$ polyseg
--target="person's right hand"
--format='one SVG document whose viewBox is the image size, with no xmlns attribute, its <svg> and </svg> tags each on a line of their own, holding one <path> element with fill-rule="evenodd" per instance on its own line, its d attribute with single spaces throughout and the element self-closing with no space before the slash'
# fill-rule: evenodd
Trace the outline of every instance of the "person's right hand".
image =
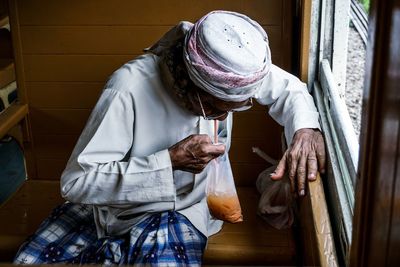
<svg viewBox="0 0 400 267">
<path fill-rule="evenodd" d="M 210 161 L 225 153 L 225 145 L 221 144 L 216 145 L 212 143 L 211 139 L 208 135 L 202 134 L 200 135 L 191 135 L 179 142 L 169 148 L 169 151 L 173 169 L 185 171 L 193 173 L 200 173 L 207 165 Z"/>
</svg>

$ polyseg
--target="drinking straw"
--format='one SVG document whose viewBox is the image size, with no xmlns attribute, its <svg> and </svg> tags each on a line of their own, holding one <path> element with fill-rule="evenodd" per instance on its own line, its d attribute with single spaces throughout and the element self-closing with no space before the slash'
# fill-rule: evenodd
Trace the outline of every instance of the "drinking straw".
<svg viewBox="0 0 400 267">
<path fill-rule="evenodd" d="M 216 120 L 214 120 L 214 144 L 217 144 L 218 142 L 218 121 Z"/>
</svg>

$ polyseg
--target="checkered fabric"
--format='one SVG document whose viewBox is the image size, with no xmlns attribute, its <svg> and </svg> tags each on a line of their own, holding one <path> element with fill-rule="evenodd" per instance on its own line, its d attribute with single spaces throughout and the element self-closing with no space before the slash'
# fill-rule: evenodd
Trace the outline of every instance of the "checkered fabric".
<svg viewBox="0 0 400 267">
<path fill-rule="evenodd" d="M 187 218 L 177 212 L 171 211 L 149 215 L 132 228 L 130 232 L 122 236 L 114 237 L 97 238 L 92 209 L 89 205 L 66 203 L 56 208 L 52 213 L 40 226 L 36 233 L 30 237 L 21 247 L 14 260 L 15 264 L 69 263 L 84 264 L 94 263 L 99 264 L 134 264 L 138 266 L 200 266 L 203 252 L 206 244 L 206 237 L 201 233 L 189 222 Z"/>
</svg>

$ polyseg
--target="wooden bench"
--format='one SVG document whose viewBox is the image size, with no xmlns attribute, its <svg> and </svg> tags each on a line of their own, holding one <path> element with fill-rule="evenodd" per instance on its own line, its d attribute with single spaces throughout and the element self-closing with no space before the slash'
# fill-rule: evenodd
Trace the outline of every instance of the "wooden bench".
<svg viewBox="0 0 400 267">
<path fill-rule="evenodd" d="M 296 252 L 292 229 L 278 231 L 265 223 L 255 215 L 259 195 L 254 187 L 239 187 L 238 192 L 244 216 L 244 222 L 239 224 L 231 224 L 225 223 L 221 232 L 210 238 L 204 257 L 204 264 L 253 265 L 295 265 Z M 0 207 L 0 262 L 11 261 L 23 241 L 37 229 L 39 225 L 50 213 L 55 206 L 63 202 L 59 190 L 59 182 L 53 181 L 40 181 L 28 180 L 5 204 Z"/>
</svg>

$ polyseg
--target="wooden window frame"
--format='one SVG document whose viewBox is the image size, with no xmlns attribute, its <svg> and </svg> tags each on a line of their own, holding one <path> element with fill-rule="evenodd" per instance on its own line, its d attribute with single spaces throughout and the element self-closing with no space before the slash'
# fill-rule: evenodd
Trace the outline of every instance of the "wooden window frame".
<svg viewBox="0 0 400 267">
<path fill-rule="evenodd" d="M 344 266 L 348 261 L 353 229 L 352 224 L 354 208 L 354 183 L 356 179 L 356 173 L 358 160 L 359 144 L 346 107 L 344 97 L 344 91 L 346 76 L 347 50 L 347 43 L 349 27 L 349 20 L 350 0 L 313 0 L 311 8 L 310 40 L 308 64 L 308 83 L 313 95 L 320 114 L 321 124 L 325 137 L 328 161 L 327 172 L 324 181 L 324 186 L 334 233 L 339 264 Z"/>
</svg>

